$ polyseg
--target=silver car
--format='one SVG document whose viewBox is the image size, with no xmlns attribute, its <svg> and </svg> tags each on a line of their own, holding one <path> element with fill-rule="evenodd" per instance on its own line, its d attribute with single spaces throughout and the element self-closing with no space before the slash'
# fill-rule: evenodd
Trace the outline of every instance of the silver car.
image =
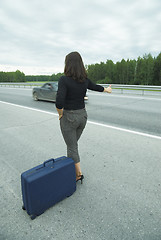
<svg viewBox="0 0 161 240">
<path fill-rule="evenodd" d="M 42 100 L 51 101 L 56 102 L 56 96 L 58 88 L 58 82 L 50 82 L 46 83 L 42 86 L 41 87 L 37 87 L 33 88 L 32 95 L 33 93 L 33 98 L 35 101 Z M 86 101 L 88 100 L 88 96 L 86 95 L 84 98 L 85 102 Z"/>
<path fill-rule="evenodd" d="M 58 82 L 50 82 L 46 83 L 42 86 L 41 87 L 37 87 L 33 88 L 33 92 L 32 90 L 33 95 L 33 99 L 36 100 L 44 100 L 51 101 L 55 102 L 56 100 L 56 96 L 58 88 Z"/>
</svg>

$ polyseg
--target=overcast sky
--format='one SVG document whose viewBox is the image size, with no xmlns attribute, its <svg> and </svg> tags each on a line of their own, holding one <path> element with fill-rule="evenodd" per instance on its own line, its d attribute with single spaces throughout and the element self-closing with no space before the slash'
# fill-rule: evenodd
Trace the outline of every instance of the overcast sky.
<svg viewBox="0 0 161 240">
<path fill-rule="evenodd" d="M 136 59 L 146 53 L 151 53 L 153 57 L 158 55 L 161 51 L 161 0 L 13 0 L 0 0 L 0 71 L 16 71 L 17 69 L 27 74 L 51 74 L 59 72 L 63 72 L 64 66 L 64 59 L 66 55 L 72 51 L 77 51 L 81 54 L 85 64 L 105 62 L 110 59 L 116 62 L 122 59 Z"/>
</svg>

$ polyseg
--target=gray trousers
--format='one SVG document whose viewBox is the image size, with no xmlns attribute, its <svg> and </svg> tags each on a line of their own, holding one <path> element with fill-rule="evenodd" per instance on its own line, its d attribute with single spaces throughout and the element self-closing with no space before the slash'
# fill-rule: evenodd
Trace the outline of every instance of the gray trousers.
<svg viewBox="0 0 161 240">
<path fill-rule="evenodd" d="M 80 159 L 78 151 L 78 141 L 85 127 L 87 120 L 87 113 L 85 109 L 80 109 L 82 110 L 64 110 L 63 112 L 63 116 L 60 120 L 60 126 L 63 137 L 65 142 L 67 146 L 67 156 L 73 159 L 75 163 L 81 162 L 80 161 Z"/>
</svg>

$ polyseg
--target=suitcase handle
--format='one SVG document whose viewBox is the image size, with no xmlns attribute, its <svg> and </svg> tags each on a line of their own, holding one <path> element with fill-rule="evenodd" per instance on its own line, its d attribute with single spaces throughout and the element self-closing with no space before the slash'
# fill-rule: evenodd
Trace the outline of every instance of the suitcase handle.
<svg viewBox="0 0 161 240">
<path fill-rule="evenodd" d="M 52 161 L 53 161 L 54 164 L 55 160 L 52 158 L 48 160 L 43 163 L 43 166 L 44 168 L 46 164 Z"/>
</svg>

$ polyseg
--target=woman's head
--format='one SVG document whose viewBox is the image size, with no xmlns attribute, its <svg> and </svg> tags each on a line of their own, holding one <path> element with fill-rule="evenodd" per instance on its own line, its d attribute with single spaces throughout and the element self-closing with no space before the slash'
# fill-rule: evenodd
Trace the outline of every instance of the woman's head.
<svg viewBox="0 0 161 240">
<path fill-rule="evenodd" d="M 75 80 L 79 82 L 84 82 L 87 77 L 86 71 L 80 54 L 77 52 L 72 52 L 68 54 L 65 59 L 65 64 L 64 73 L 66 76 L 71 77 Z"/>
</svg>

